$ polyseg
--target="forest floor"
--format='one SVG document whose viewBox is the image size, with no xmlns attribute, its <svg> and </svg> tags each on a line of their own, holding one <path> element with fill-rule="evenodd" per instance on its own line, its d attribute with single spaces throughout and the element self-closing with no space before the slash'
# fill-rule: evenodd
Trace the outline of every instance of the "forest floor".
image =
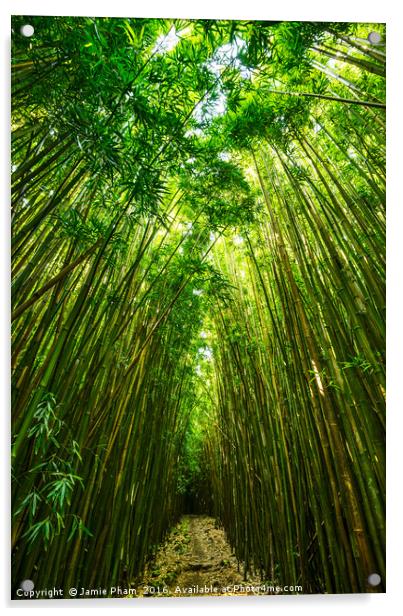
<svg viewBox="0 0 403 616">
<path fill-rule="evenodd" d="M 185 515 L 171 532 L 140 580 L 136 580 L 137 596 L 149 597 L 164 596 L 205 596 L 253 594 L 265 594 L 263 583 L 257 576 L 250 576 L 245 580 L 242 569 L 233 553 L 222 529 L 218 528 L 214 519 L 206 516 Z"/>
</svg>

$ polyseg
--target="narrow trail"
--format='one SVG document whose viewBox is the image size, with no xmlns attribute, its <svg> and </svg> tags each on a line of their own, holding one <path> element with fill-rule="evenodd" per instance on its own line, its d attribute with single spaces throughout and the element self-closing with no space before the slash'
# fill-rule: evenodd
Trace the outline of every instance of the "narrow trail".
<svg viewBox="0 0 403 616">
<path fill-rule="evenodd" d="M 250 576 L 245 580 L 242 572 L 222 529 L 218 528 L 214 519 L 208 516 L 185 515 L 172 531 L 163 545 L 159 550 L 154 560 L 148 567 L 142 579 L 136 581 L 137 596 L 175 596 L 255 594 L 259 592 L 258 588 L 263 582 L 256 577 Z"/>
</svg>

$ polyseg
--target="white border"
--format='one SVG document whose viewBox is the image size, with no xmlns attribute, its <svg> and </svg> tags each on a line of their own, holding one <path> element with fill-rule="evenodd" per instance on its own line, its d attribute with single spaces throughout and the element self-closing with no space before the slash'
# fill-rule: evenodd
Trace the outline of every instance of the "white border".
<svg viewBox="0 0 403 616">
<path fill-rule="evenodd" d="M 111 2 L 92 0 L 74 0 L 54 2 L 54 0 L 7 0 L 8 8 L 13 14 L 58 15 L 73 15 L 151 17 L 218 18 L 247 19 L 270 19 L 321 21 L 359 21 L 380 22 L 396 13 L 392 1 L 377 2 L 373 0 L 338 0 L 332 3 L 317 1 L 284 0 L 278 3 L 259 0 L 249 0 L 245 2 L 226 0 L 203 0 L 199 3 L 189 2 L 189 0 L 171 0 L 167 2 L 160 0 L 149 0 L 145 3 L 134 0 L 115 0 Z"/>
<path fill-rule="evenodd" d="M 23 613 L 28 610 L 39 613 L 44 609 L 66 609 L 80 613 L 102 609 L 134 609 L 145 613 L 178 612 L 190 611 L 197 613 L 230 611 L 238 614 L 252 608 L 255 613 L 294 614 L 330 613 L 380 615 L 386 608 L 390 614 L 398 613 L 400 587 L 403 576 L 402 555 L 403 484 L 401 480 L 402 423 L 403 409 L 400 392 L 403 344 L 402 327 L 403 316 L 402 301 L 403 280 L 401 275 L 403 234 L 401 198 L 403 191 L 402 137 L 403 79 L 403 22 L 396 0 L 338 0 L 334 2 L 298 0 L 284 0 L 275 3 L 268 0 L 248 0 L 242 3 L 229 0 L 203 0 L 199 3 L 192 3 L 188 0 L 149 0 L 142 2 L 123 0 L 102 1 L 90 0 L 57 1 L 53 0 L 6 0 L 0 9 L 1 55 L 1 118 L 0 153 L 3 194 L 0 222 L 1 228 L 0 256 L 2 289 L 1 354 L 1 374 L 3 389 L 1 444 L 1 516 L 0 601 L 4 608 Z M 386 22 L 388 59 L 387 80 L 388 168 L 387 193 L 388 213 L 387 288 L 388 310 L 388 449 L 388 544 L 387 593 L 383 595 L 343 595 L 253 598 L 210 598 L 119 601 L 111 600 L 63 601 L 13 602 L 9 601 L 9 469 L 8 462 L 9 406 L 9 220 L 8 212 L 9 192 L 9 26 L 11 14 L 124 16 L 147 17 L 172 17 L 326 21 L 353 21 Z"/>
</svg>

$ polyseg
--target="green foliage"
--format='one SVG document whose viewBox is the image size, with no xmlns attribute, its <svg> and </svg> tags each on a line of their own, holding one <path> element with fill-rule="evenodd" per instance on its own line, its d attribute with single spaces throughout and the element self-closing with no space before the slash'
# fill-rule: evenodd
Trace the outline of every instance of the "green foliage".
<svg viewBox="0 0 403 616">
<path fill-rule="evenodd" d="M 356 356 L 351 358 L 351 360 L 343 362 L 342 361 L 342 366 L 345 371 L 345 369 L 354 368 L 359 368 L 363 370 L 363 372 L 372 371 L 373 367 L 370 362 L 361 356 Z"/>
<path fill-rule="evenodd" d="M 46 392 L 33 417 L 33 424 L 27 435 L 33 444 L 33 451 L 39 463 L 32 466 L 29 470 L 29 481 L 31 489 L 15 509 L 14 516 L 28 515 L 29 526 L 23 536 L 31 546 L 38 540 L 42 539 L 46 548 L 56 536 L 63 532 L 67 520 L 73 518 L 70 538 L 77 532 L 81 533 L 85 528 L 80 518 L 67 512 L 69 508 L 74 491 L 79 484 L 84 489 L 83 478 L 73 472 L 77 465 L 82 462 L 79 444 L 74 440 L 69 441 L 67 446 L 61 444 L 60 437 L 65 424 L 56 414 L 58 407 L 55 396 L 51 392 Z M 46 517 L 36 522 L 40 511 L 47 511 Z"/>
<path fill-rule="evenodd" d="M 34 422 L 28 433 L 28 437 L 34 438 L 34 451 L 36 455 L 40 450 L 42 454 L 46 451 L 49 441 L 51 441 L 56 448 L 59 448 L 59 443 L 56 438 L 61 430 L 62 423 L 55 413 L 57 406 L 55 396 L 51 393 L 46 393 L 42 401 L 38 406 L 34 414 Z"/>
</svg>

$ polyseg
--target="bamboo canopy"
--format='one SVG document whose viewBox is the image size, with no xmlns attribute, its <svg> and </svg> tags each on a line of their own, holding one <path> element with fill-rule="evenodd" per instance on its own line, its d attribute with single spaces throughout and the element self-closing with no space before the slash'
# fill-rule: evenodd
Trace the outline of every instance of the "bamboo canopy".
<svg viewBox="0 0 403 616">
<path fill-rule="evenodd" d="M 136 579 L 180 515 L 187 497 L 215 516 L 224 529 L 244 571 L 281 584 L 302 584 L 305 593 L 339 593 L 383 591 L 385 576 L 385 30 L 383 24 L 39 17 L 13 17 L 12 56 L 12 557 L 13 593 L 23 579 L 33 579 L 37 587 L 106 586 Z M 34 25 L 34 37 L 26 38 L 19 31 L 25 22 Z M 371 31 L 380 32 L 383 43 L 372 45 L 366 38 Z M 372 589 L 367 578 L 374 573 L 381 575 L 382 585 Z"/>
</svg>

